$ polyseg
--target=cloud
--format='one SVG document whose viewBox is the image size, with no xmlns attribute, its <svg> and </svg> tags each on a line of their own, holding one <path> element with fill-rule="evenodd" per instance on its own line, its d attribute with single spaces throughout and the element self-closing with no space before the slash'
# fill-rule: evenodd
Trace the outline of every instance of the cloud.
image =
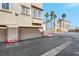
<svg viewBox="0 0 79 59">
<path fill-rule="evenodd" d="M 65 7 L 68 9 L 79 6 L 79 3 L 69 3 L 65 4 Z"/>
</svg>

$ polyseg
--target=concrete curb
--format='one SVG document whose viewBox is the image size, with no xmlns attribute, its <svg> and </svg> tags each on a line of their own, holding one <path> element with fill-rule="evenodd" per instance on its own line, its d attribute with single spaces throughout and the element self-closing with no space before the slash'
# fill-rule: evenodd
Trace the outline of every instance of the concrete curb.
<svg viewBox="0 0 79 59">
<path fill-rule="evenodd" d="M 65 42 L 64 44 L 62 44 L 59 46 L 53 49 L 52 49 L 49 51 L 41 55 L 42 56 L 55 56 L 56 55 L 68 46 L 73 42 L 70 41 Z"/>
</svg>

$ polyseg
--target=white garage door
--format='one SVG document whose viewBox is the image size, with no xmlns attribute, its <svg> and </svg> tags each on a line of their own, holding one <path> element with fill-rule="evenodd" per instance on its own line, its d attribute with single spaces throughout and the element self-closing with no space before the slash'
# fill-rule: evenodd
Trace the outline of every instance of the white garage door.
<svg viewBox="0 0 79 59">
<path fill-rule="evenodd" d="M 5 40 L 5 29 L 0 29 L 0 42 L 6 41 Z"/>
<path fill-rule="evenodd" d="M 42 35 L 40 31 L 39 32 L 38 28 L 20 28 L 20 38 L 21 40 L 26 39 L 32 38 L 41 37 Z"/>
</svg>

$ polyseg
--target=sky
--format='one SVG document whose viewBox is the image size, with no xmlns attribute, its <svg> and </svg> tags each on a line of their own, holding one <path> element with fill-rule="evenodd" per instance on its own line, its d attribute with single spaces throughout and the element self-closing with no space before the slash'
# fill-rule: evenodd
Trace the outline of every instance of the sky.
<svg viewBox="0 0 79 59">
<path fill-rule="evenodd" d="M 69 21 L 70 21 L 71 25 L 72 28 L 79 27 L 79 4 L 77 3 L 43 3 L 43 14 L 44 16 L 46 12 L 50 13 L 52 10 L 56 13 L 57 17 L 57 19 L 59 18 L 63 18 L 60 16 L 64 13 L 66 13 L 66 18 L 65 19 Z M 45 17 L 44 18 L 45 20 Z"/>
</svg>

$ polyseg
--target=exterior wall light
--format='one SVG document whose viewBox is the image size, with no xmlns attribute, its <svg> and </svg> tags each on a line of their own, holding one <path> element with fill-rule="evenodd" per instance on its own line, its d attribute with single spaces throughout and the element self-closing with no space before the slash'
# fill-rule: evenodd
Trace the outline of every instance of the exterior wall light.
<svg viewBox="0 0 79 59">
<path fill-rule="evenodd" d="M 18 13 L 15 13 L 15 16 L 19 16 Z"/>
</svg>

